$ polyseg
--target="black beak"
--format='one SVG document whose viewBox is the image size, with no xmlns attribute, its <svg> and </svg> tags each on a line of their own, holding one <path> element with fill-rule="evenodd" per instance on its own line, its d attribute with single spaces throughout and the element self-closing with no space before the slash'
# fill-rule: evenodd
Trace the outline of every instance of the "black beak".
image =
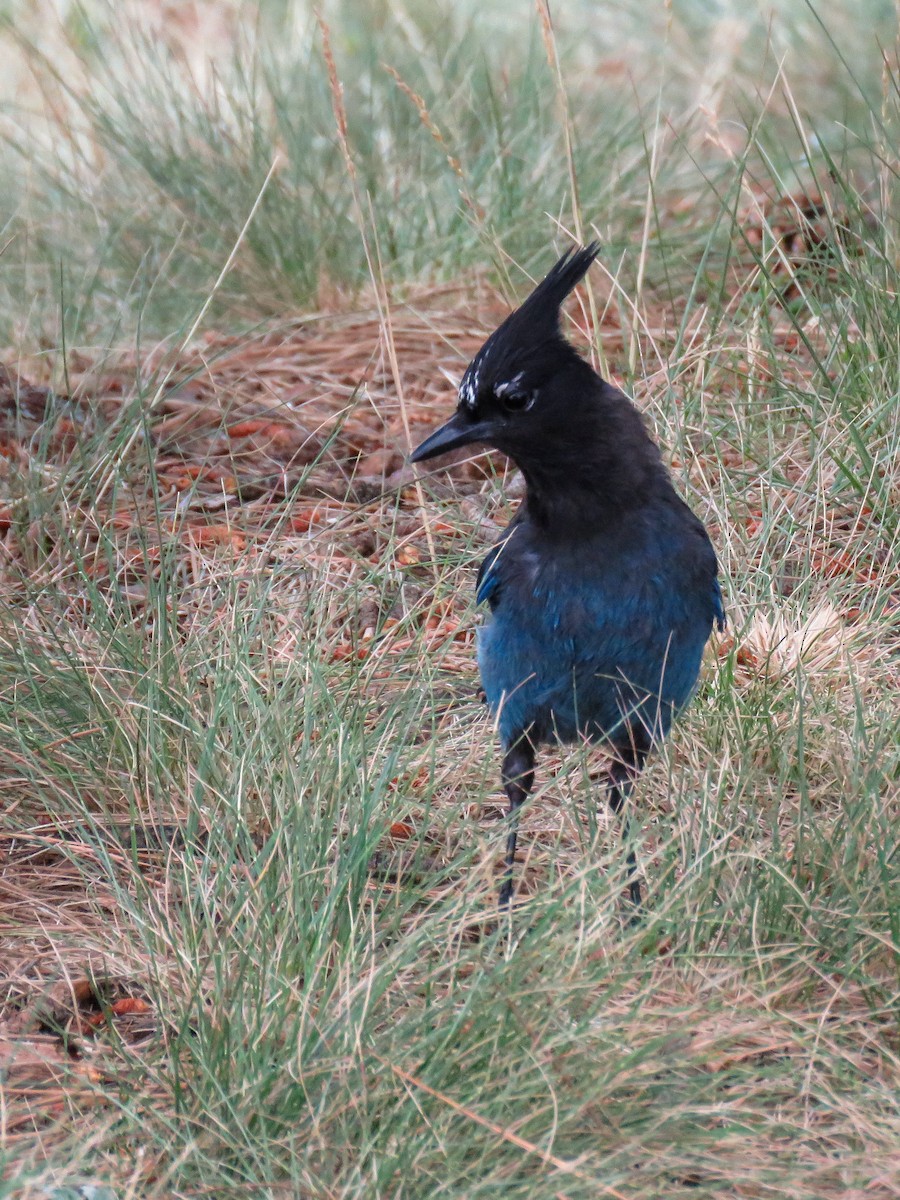
<svg viewBox="0 0 900 1200">
<path fill-rule="evenodd" d="M 439 428 L 417 447 L 410 455 L 410 462 L 415 463 L 423 461 L 469 444 L 487 440 L 492 432 L 492 425 L 486 421 L 472 421 L 466 414 L 458 412 L 447 422 Z"/>
</svg>

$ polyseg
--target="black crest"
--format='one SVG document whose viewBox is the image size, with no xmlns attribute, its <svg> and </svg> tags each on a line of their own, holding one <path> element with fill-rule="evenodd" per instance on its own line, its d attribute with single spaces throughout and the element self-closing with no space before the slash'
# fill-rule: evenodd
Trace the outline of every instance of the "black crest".
<svg viewBox="0 0 900 1200">
<path fill-rule="evenodd" d="M 584 247 L 567 251 L 558 261 L 522 304 L 500 328 L 514 321 L 535 330 L 543 329 L 549 334 L 560 331 L 560 310 L 562 303 L 584 276 L 599 253 L 600 243 L 595 241 Z"/>
<path fill-rule="evenodd" d="M 461 404 L 473 412 L 477 408 L 480 389 L 488 375 L 495 378 L 503 372 L 504 360 L 517 351 L 537 349 L 548 342 L 561 340 L 560 311 L 562 303 L 587 272 L 600 250 L 600 243 L 595 241 L 586 246 L 567 251 L 519 307 L 511 313 L 488 339 L 472 361 L 460 384 L 459 395 Z"/>
</svg>

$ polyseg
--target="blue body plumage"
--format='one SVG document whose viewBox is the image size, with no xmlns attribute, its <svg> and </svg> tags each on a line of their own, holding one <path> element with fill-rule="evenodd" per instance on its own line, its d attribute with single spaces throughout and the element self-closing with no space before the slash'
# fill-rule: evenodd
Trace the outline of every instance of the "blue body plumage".
<svg viewBox="0 0 900 1200">
<path fill-rule="evenodd" d="M 714 575 L 705 590 L 695 590 L 693 578 L 696 532 L 656 527 L 635 530 L 626 549 L 607 546 L 601 535 L 580 546 L 574 557 L 567 546 L 543 545 L 538 532 L 518 522 L 484 563 L 476 598 L 489 604 L 492 611 L 478 632 L 478 660 L 484 692 L 504 745 L 510 745 L 518 733 L 528 729 L 533 743 L 572 742 L 583 736 L 600 743 L 615 742 L 627 724 L 640 726 L 652 742 L 667 734 L 674 714 L 686 704 L 694 690 L 703 650 L 714 622 L 722 619 L 720 594 Z"/>
<path fill-rule="evenodd" d="M 587 270 L 598 249 L 592 246 L 564 256 L 520 308 L 511 314 L 476 355 L 460 383 L 458 413 L 413 453 L 414 462 L 478 441 L 509 454 L 525 475 L 527 493 L 516 516 L 480 567 L 476 597 L 491 608 L 478 636 L 478 661 L 485 693 L 504 747 L 503 775 L 512 815 L 501 904 L 510 900 L 516 840 L 516 812 L 531 788 L 536 747 L 544 743 L 590 739 L 610 750 L 609 800 L 617 813 L 652 746 L 668 733 L 673 716 L 688 702 L 697 682 L 702 652 L 714 624 L 725 624 L 715 554 L 703 525 L 678 496 L 636 409 L 620 391 L 601 379 L 563 338 L 559 326 L 559 304 Z M 629 852 L 631 896 L 640 902 L 633 852 Z"/>
</svg>

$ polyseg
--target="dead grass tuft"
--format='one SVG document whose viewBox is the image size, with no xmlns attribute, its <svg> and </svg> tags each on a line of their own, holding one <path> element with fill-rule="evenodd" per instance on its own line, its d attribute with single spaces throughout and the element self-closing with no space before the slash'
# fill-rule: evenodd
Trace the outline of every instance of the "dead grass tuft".
<svg viewBox="0 0 900 1200">
<path fill-rule="evenodd" d="M 608 1195 L 651 1195 L 663 1174 L 676 1187 L 751 1198 L 772 1195 L 781 1170 L 795 1197 L 895 1196 L 897 1113 L 874 1110 L 900 1081 L 893 1019 L 878 995 L 891 995 L 892 948 L 882 942 L 879 960 L 861 933 L 866 986 L 836 972 L 805 893 L 817 878 L 841 879 L 897 799 L 895 782 L 856 836 L 844 802 L 859 768 L 850 722 L 860 690 L 877 695 L 893 678 L 884 625 L 897 582 L 893 555 L 875 541 L 868 502 L 824 500 L 824 474 L 799 430 L 788 430 L 764 475 L 741 437 L 711 445 L 699 427 L 680 430 L 682 454 L 736 577 L 756 602 L 729 600 L 732 623 L 687 725 L 642 785 L 636 809 L 649 818 L 640 845 L 666 932 L 651 935 L 643 952 L 616 922 L 619 851 L 606 814 L 591 814 L 590 765 L 547 759 L 523 837 L 522 892 L 540 922 L 543 904 L 578 933 L 532 969 L 550 970 L 573 1022 L 588 993 L 606 998 L 577 1040 L 536 1026 L 533 1052 L 574 1106 L 561 1121 L 562 1152 L 545 1149 L 541 1131 L 483 1116 L 480 1098 L 457 1099 L 453 1079 L 424 1076 L 402 1033 L 423 989 L 452 1010 L 459 979 L 479 979 L 481 949 L 496 933 L 493 900 L 501 835 L 489 731 L 475 696 L 470 595 L 459 574 L 508 517 L 516 485 L 492 459 L 464 461 L 428 482 L 433 558 L 409 467 L 396 363 L 412 435 L 443 420 L 454 401 L 449 385 L 504 309 L 491 293 L 435 290 L 392 312 L 393 364 L 381 318 L 365 312 L 323 314 L 246 339 L 208 335 L 179 358 L 71 360 L 65 396 L 32 363 L 10 364 L 0 384 L 0 505 L 7 688 L 60 694 L 73 716 L 41 714 L 43 737 L 17 735 L 0 777 L 9 828 L 0 841 L 0 948 L 6 972 L 0 1007 L 0 1072 L 8 1147 L 66 1146 L 73 1129 L 115 1120 L 114 1090 L 144 1074 L 140 1104 L 172 1105 L 166 1054 L 188 1062 L 208 1005 L 217 1014 L 203 1038 L 224 1037 L 238 1005 L 241 1045 L 259 1060 L 287 1052 L 243 979 L 236 997 L 219 972 L 225 953 L 198 936 L 192 889 L 225 941 L 245 921 L 259 930 L 279 906 L 259 882 L 296 869 L 298 847 L 285 842 L 298 811 L 279 798 L 326 794 L 315 772 L 350 755 L 350 776 L 329 787 L 342 798 L 357 776 L 358 743 L 329 745 L 326 725 L 302 726 L 317 671 L 337 707 L 350 695 L 374 739 L 373 764 L 396 754 L 396 722 L 381 719 L 395 701 L 420 714 L 426 687 L 431 725 L 413 731 L 378 787 L 362 909 L 368 921 L 398 913 L 395 936 L 422 943 L 414 964 L 403 964 L 373 1009 L 379 1047 L 361 1070 L 387 1073 L 391 1106 L 411 1096 L 437 1126 L 458 1119 L 585 1188 L 618 1163 L 637 1191 L 609 1184 Z M 256 695 L 287 695 L 282 764 L 251 780 Z M 357 827 L 342 799 L 310 877 L 322 898 Z M 815 365 L 791 342 L 767 357 L 748 347 L 742 369 L 760 381 L 778 371 L 811 380 Z M 674 387 L 688 394 L 707 354 L 722 404 L 742 386 L 701 343 L 673 367 Z M 216 755 L 235 770 L 204 775 L 198 748 L 223 686 L 235 687 L 235 716 L 216 733 Z M 790 780 L 800 678 L 821 707 L 807 724 L 805 800 Z M 770 893 L 757 882 L 772 860 L 772 888 L 793 872 L 747 960 L 733 948 L 734 930 L 754 929 Z M 253 836 L 214 870 L 224 821 Z M 147 664 L 173 656 L 166 693 L 144 693 Z M 236 635 L 250 619 L 262 622 L 235 668 L 228 667 Z M 282 995 L 253 936 L 249 970 Z M 831 883 L 834 924 L 853 922 L 848 895 Z M 444 912 L 453 931 L 446 952 L 435 952 L 434 914 Z M 804 849 L 805 803 L 815 807 L 820 847 Z M 366 971 L 344 962 L 347 1012 Z M 594 1063 L 593 1092 L 572 1100 L 583 1061 Z M 657 355 L 670 351 L 663 317 L 647 323 Z M 197 1115 L 199 1144 L 215 1157 L 219 1136 Z M 791 922 L 793 949 L 772 951 L 779 919 Z M 719 710 L 714 689 L 731 666 L 735 692 Z M 338 1138 L 349 1083 L 322 1138 Z M 623 339 L 607 317 L 607 353 L 625 355 Z M 654 413 L 664 443 L 674 434 L 665 410 Z M 137 653 L 123 669 L 116 647 L 123 638 Z M 312 1019 L 290 984 L 288 1008 Z M 282 928 L 276 953 L 295 955 Z M 176 649 L 158 651 L 167 624 Z M 349 1050 L 334 1071 L 353 1074 Z M 342 962 L 337 940 L 322 961 Z M 27 689 L 14 664 L 30 663 Z M 147 714 L 166 714 L 154 733 Z"/>
</svg>

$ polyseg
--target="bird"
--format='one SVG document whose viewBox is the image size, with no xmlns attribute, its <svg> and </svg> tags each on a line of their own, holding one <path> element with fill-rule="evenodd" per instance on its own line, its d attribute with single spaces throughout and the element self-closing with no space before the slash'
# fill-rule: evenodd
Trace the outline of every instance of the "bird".
<svg viewBox="0 0 900 1200">
<path fill-rule="evenodd" d="M 617 387 L 603 378 L 566 338 L 561 327 L 562 303 L 585 275 L 601 249 L 597 241 L 567 250 L 519 307 L 513 310 L 483 344 L 460 379 L 456 413 L 412 451 L 410 461 L 417 464 L 461 447 L 481 444 L 507 455 L 524 476 L 524 494 L 514 516 L 482 562 L 476 582 L 476 601 L 490 610 L 477 632 L 477 658 L 483 689 L 502 746 L 502 780 L 509 807 L 504 877 L 498 898 L 501 910 L 511 907 L 520 812 L 533 787 L 537 752 L 544 746 L 592 743 L 607 751 L 606 791 L 610 808 L 625 827 L 628 895 L 636 912 L 643 906 L 636 859 L 623 807 L 651 751 L 668 735 L 673 719 L 695 692 L 703 651 L 714 627 L 724 629 L 725 615 L 716 554 L 704 524 L 677 493 L 660 452 L 634 403 Z"/>
</svg>

